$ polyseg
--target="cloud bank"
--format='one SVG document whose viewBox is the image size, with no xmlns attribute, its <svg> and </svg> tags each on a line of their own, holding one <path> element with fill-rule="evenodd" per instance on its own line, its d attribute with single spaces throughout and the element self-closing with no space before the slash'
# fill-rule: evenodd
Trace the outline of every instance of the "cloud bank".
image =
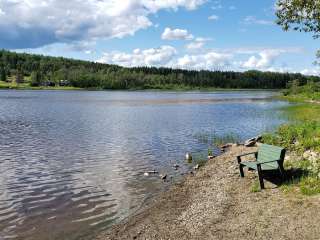
<svg viewBox="0 0 320 240">
<path fill-rule="evenodd" d="M 104 0 L 44 0 L 40 1 L 36 0 L 0 0 L 0 46 L 4 48 L 14 49 L 23 48 L 36 48 L 55 43 L 69 43 L 85 41 L 96 41 L 97 39 L 122 38 L 129 35 L 133 35 L 136 31 L 150 27 L 152 23 L 149 17 L 161 10 L 166 9 L 176 10 L 181 7 L 190 10 L 195 9 L 206 2 L 206 0 Z"/>
</svg>

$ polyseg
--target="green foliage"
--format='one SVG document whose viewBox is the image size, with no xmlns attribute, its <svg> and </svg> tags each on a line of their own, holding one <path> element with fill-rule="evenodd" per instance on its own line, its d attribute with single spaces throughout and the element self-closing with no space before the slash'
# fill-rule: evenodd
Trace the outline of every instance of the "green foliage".
<svg viewBox="0 0 320 240">
<path fill-rule="evenodd" d="M 260 185 L 258 180 L 256 180 L 251 187 L 250 191 L 254 193 L 258 192 L 262 192 L 261 191 Z"/>
<path fill-rule="evenodd" d="M 320 83 L 318 82 L 310 81 L 306 84 L 302 85 L 299 84 L 298 80 L 294 80 L 294 81 L 289 83 L 288 86 L 289 88 L 284 91 L 284 95 L 290 98 L 290 97 L 297 100 L 320 100 Z"/>
<path fill-rule="evenodd" d="M 227 134 L 223 135 L 219 135 L 214 132 L 212 133 L 203 133 L 195 135 L 195 137 L 198 141 L 202 143 L 207 144 L 210 146 L 216 146 L 223 145 L 227 143 L 236 143 L 238 142 L 240 138 L 236 135 L 232 133 Z"/>
<path fill-rule="evenodd" d="M 296 151 L 301 153 L 309 149 L 320 150 L 320 123 L 313 121 L 309 122 L 305 122 L 294 124 L 286 124 L 279 127 L 277 131 L 273 134 L 267 134 L 263 135 L 263 142 L 268 144 L 275 145 L 279 145 L 284 147 L 292 151 Z"/>
<path fill-rule="evenodd" d="M 41 74 L 37 71 L 33 71 L 31 74 L 31 86 L 32 86 L 36 87 L 41 85 L 43 79 L 42 78 Z"/>
<path fill-rule="evenodd" d="M 49 81 L 57 84 L 62 80 L 69 82 L 71 87 L 83 88 L 106 89 L 180 89 L 184 90 L 197 89 L 227 88 L 238 89 L 281 89 L 286 88 L 287 84 L 297 78 L 301 84 L 305 84 L 310 80 L 320 81 L 320 78 L 309 77 L 297 74 L 251 71 L 244 72 L 220 71 L 192 71 L 166 68 L 144 67 L 126 68 L 118 66 L 56 57 L 48 57 L 39 55 L 16 53 L 3 50 L 0 50 L 0 64 L 9 72 L 15 72 L 19 71 L 23 72 L 25 76 L 29 76 L 33 74 L 33 85 L 39 85 L 38 77 L 34 77 L 34 72 L 41 76 L 41 81 Z"/>
<path fill-rule="evenodd" d="M 0 81 L 1 81 L 5 82 L 7 79 L 6 72 L 4 68 L 2 66 L 0 69 Z"/>
<path fill-rule="evenodd" d="M 213 150 L 212 149 L 208 149 L 208 156 L 213 156 Z"/>
<path fill-rule="evenodd" d="M 305 178 L 304 178 L 300 181 L 299 186 L 301 193 L 305 194 L 306 195 L 311 195 L 320 194 L 320 179 L 315 177 L 307 177 Z"/>
<path fill-rule="evenodd" d="M 310 153 L 320 153 L 320 104 L 295 104 L 285 109 L 289 119 L 290 119 L 292 123 L 283 125 L 274 133 L 268 133 L 263 136 L 263 141 L 270 144 L 284 146 L 291 152 L 296 154 L 291 155 L 290 159 L 285 161 L 285 167 L 288 171 L 290 169 L 294 171 L 299 169 L 303 174 L 301 176 L 290 179 L 282 185 L 281 189 L 285 192 L 291 192 L 297 189 L 303 194 L 308 195 L 320 194 L 320 159 L 315 155 L 311 156 Z M 301 94 L 310 93 L 314 93 L 314 90 L 318 88 L 314 83 L 309 83 L 306 85 L 298 86 L 296 94 L 290 93 L 292 99 L 297 99 Z M 306 96 L 303 100 L 309 100 Z"/>
<path fill-rule="evenodd" d="M 305 32 L 309 32 L 313 33 L 315 38 L 320 37 L 319 32 L 320 34 L 320 17 L 319 19 L 320 11 L 320 0 L 278 0 L 277 5 L 277 10 L 276 14 L 278 18 L 277 23 L 282 26 L 285 31 L 292 29 L 296 31 Z"/>
<path fill-rule="evenodd" d="M 277 17 L 277 23 L 286 31 L 292 29 L 296 31 L 312 33 L 314 38 L 320 38 L 320 0 L 278 0 L 276 9 L 277 9 L 276 13 Z"/>
</svg>

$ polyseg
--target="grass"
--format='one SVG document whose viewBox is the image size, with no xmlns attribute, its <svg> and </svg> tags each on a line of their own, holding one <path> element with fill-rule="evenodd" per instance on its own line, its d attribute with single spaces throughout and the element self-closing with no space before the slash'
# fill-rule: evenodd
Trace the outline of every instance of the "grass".
<svg viewBox="0 0 320 240">
<path fill-rule="evenodd" d="M 310 196 L 318 194 L 320 194 L 320 179 L 315 177 L 309 176 L 304 178 L 300 181 L 299 186 L 301 193 L 305 195 Z"/>
<path fill-rule="evenodd" d="M 285 168 L 288 170 L 300 170 L 305 173 L 301 176 L 290 179 L 281 186 L 281 189 L 285 192 L 293 192 L 297 190 L 301 193 L 308 196 L 318 194 L 320 194 L 320 159 L 309 160 L 303 157 L 303 153 L 306 151 L 320 152 L 320 104 L 301 103 L 287 107 L 284 109 L 291 123 L 280 126 L 275 133 L 268 133 L 263 135 L 263 142 L 270 144 L 282 146 L 287 148 L 292 156 L 296 155 L 298 159 L 291 158 L 285 162 Z M 290 96 L 295 100 L 300 99 L 300 96 Z"/>
<path fill-rule="evenodd" d="M 209 132 L 211 133 L 206 133 L 196 134 L 195 137 L 200 143 L 207 144 L 210 146 L 216 146 L 223 145 L 227 143 L 234 143 L 239 142 L 239 136 L 232 134 L 219 135 L 214 132 Z"/>
<path fill-rule="evenodd" d="M 284 98 L 286 98 L 292 101 L 316 101 L 320 100 L 320 83 L 318 82 L 309 82 L 306 84 L 301 86 L 298 80 L 294 80 L 291 84 L 290 82 L 291 87 L 290 88 L 283 91 Z"/>
<path fill-rule="evenodd" d="M 256 180 L 251 187 L 250 191 L 254 193 L 258 192 L 262 192 L 261 191 L 260 185 L 258 180 Z"/>
<path fill-rule="evenodd" d="M 37 87 L 32 87 L 29 82 L 25 81 L 27 82 L 16 84 L 18 83 L 6 82 L 0 81 L 0 89 L 8 89 L 27 90 L 81 90 L 81 88 L 78 88 L 69 86 L 65 86 L 47 87 L 43 86 Z"/>
</svg>

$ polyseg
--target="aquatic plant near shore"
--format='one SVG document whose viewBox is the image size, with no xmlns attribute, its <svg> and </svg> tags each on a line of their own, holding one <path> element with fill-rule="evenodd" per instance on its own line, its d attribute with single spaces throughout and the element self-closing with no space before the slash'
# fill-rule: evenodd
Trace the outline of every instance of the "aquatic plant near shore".
<svg viewBox="0 0 320 240">
<path fill-rule="evenodd" d="M 209 147 L 216 146 L 216 147 L 228 143 L 234 143 L 239 142 L 240 138 L 237 134 L 231 133 L 230 133 L 223 135 L 219 135 L 214 132 L 209 132 L 211 133 L 204 133 L 196 134 L 195 137 L 199 142 L 204 144 L 208 144 Z"/>
</svg>

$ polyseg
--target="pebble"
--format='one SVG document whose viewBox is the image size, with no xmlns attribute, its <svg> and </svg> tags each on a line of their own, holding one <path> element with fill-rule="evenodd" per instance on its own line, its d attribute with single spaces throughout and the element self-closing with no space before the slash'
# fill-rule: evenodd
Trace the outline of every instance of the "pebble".
<svg viewBox="0 0 320 240">
<path fill-rule="evenodd" d="M 160 174 L 159 177 L 163 180 L 165 180 L 167 178 L 167 174 Z"/>
</svg>

